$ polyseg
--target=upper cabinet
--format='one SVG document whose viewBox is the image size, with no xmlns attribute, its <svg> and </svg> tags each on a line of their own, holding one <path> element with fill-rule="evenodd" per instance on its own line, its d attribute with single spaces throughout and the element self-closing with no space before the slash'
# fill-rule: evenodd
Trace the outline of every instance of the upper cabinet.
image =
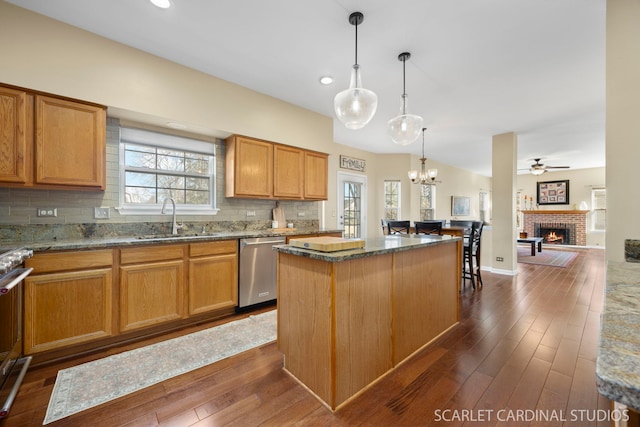
<svg viewBox="0 0 640 427">
<path fill-rule="evenodd" d="M 271 199 L 326 200 L 328 196 L 327 188 L 328 172 L 328 155 L 326 154 L 242 136 L 232 135 L 226 141 L 226 170 L 225 193 L 226 197 Z"/>
<path fill-rule="evenodd" d="M 4 153 L 0 161 L 0 185 L 56 189 L 79 189 L 104 190 L 106 183 L 106 108 L 99 105 L 33 92 L 19 88 L 0 85 L 0 152 Z"/>
</svg>

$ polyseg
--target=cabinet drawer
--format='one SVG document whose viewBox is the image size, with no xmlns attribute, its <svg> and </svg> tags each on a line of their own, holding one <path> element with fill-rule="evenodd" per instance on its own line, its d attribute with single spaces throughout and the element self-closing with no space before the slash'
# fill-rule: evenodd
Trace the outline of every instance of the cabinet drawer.
<svg viewBox="0 0 640 427">
<path fill-rule="evenodd" d="M 113 256 L 112 250 L 111 249 L 100 250 L 77 252 L 63 252 L 37 253 L 31 258 L 25 261 L 26 266 L 34 268 L 33 274 L 37 274 L 73 270 L 81 270 L 91 268 L 112 266 Z"/>
<path fill-rule="evenodd" d="M 121 249 L 120 254 L 120 259 L 122 264 L 126 264 L 161 261 L 184 258 L 185 245 L 177 244 L 175 245 L 145 246 Z"/>
<path fill-rule="evenodd" d="M 238 240 L 226 240 L 224 241 L 193 243 L 189 245 L 189 256 L 193 257 L 233 253 L 236 253 L 238 248 Z"/>
</svg>

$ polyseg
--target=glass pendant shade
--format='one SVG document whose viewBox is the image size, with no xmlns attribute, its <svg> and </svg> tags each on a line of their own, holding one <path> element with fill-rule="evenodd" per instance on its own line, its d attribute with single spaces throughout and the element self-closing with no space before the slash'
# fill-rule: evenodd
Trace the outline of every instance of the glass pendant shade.
<svg viewBox="0 0 640 427">
<path fill-rule="evenodd" d="M 404 146 L 413 143 L 417 138 L 422 130 L 423 122 L 423 118 L 417 115 L 409 114 L 408 115 L 406 106 L 407 102 L 407 95 L 403 93 L 399 115 L 388 121 L 388 132 L 394 143 Z"/>
<path fill-rule="evenodd" d="M 377 107 L 377 96 L 373 91 L 362 88 L 359 65 L 354 63 L 352 69 L 349 89 L 343 91 L 337 94 L 334 99 L 334 107 L 337 118 L 349 129 L 359 129 L 368 124 L 375 114 Z"/>
</svg>

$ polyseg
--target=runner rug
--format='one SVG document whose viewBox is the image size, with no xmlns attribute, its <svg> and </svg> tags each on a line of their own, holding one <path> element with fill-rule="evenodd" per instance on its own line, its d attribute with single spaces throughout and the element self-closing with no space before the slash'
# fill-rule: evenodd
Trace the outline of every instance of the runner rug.
<svg viewBox="0 0 640 427">
<path fill-rule="evenodd" d="M 115 355 L 59 371 L 56 380 L 43 424 L 49 423 L 174 377 L 266 343 L 276 340 L 277 334 L 276 309 L 212 328 Z"/>
<path fill-rule="evenodd" d="M 518 247 L 518 262 L 524 263 L 560 267 L 566 267 L 579 255 L 575 252 L 569 251 L 551 250 L 544 247 L 543 248 L 542 252 L 536 252 L 536 256 L 531 256 L 530 244 L 525 247 Z"/>
</svg>

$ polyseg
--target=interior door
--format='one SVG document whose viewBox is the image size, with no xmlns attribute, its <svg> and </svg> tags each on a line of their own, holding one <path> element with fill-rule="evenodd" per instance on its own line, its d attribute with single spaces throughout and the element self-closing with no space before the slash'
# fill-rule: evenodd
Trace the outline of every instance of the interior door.
<svg viewBox="0 0 640 427">
<path fill-rule="evenodd" d="M 338 203 L 339 221 L 338 225 L 343 228 L 343 236 L 346 238 L 366 238 L 366 223 L 366 176 L 338 172 Z"/>
</svg>

